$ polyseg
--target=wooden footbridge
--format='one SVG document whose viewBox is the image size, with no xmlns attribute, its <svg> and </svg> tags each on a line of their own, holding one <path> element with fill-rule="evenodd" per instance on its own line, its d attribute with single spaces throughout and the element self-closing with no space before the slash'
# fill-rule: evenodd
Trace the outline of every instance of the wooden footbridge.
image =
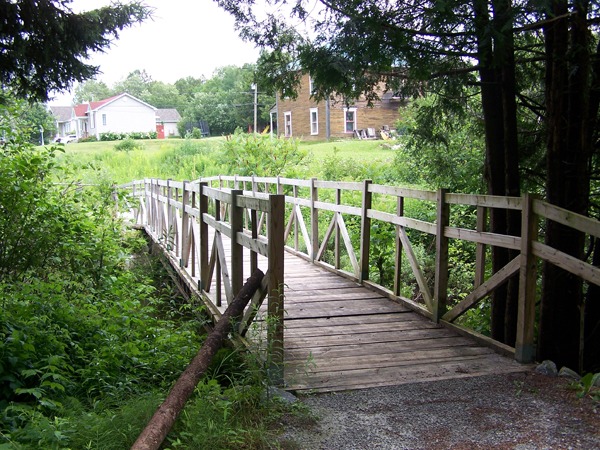
<svg viewBox="0 0 600 450">
<path fill-rule="evenodd" d="M 190 291 L 195 292 L 216 320 L 257 266 L 267 274 L 238 326 L 239 337 L 250 346 L 261 346 L 271 364 L 290 390 L 331 391 L 529 370 L 534 357 L 535 301 L 538 257 L 598 284 L 600 269 L 551 249 L 537 240 L 540 217 L 560 222 L 600 238 L 599 222 L 557 208 L 527 195 L 521 198 L 480 196 L 415 190 L 373 184 L 294 179 L 220 176 L 189 182 L 155 179 L 138 180 L 126 185 L 132 220 L 159 244 Z M 457 324 L 464 313 L 477 307 L 479 302 L 513 275 L 521 277 L 517 344 L 514 349 Z M 473 291 L 454 300 L 449 283 L 449 238 L 475 243 L 476 255 Z M 488 207 L 522 211 L 522 237 L 500 235 L 486 231 Z M 497 273 L 486 277 L 486 250 L 493 245 L 520 251 L 519 255 Z M 428 235 L 434 252 L 435 268 L 425 267 L 410 242 Z M 385 238 L 391 239 L 393 255 L 383 255 L 394 261 L 394 279 L 386 282 L 372 272 L 383 263 L 381 252 L 391 248 Z M 460 218 L 451 218 L 451 205 L 462 205 L 459 212 L 469 208 L 477 213 L 477 229 L 460 228 Z M 405 213 L 405 203 L 424 203 L 417 210 L 429 217 L 414 218 Z M 402 274 L 402 258 L 407 258 L 411 273 Z"/>
</svg>

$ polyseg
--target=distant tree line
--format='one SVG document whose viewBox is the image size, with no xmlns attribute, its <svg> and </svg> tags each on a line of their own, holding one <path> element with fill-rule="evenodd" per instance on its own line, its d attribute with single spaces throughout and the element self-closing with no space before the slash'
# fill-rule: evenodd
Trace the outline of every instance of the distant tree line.
<svg viewBox="0 0 600 450">
<path fill-rule="evenodd" d="M 246 129 L 254 124 L 254 91 L 253 87 L 255 68 L 255 64 L 246 64 L 242 67 L 228 66 L 218 68 L 209 79 L 202 76 L 195 78 L 190 76 L 179 79 L 173 84 L 156 81 L 144 70 L 136 70 L 110 87 L 100 80 L 92 79 L 78 85 L 73 100 L 73 104 L 96 101 L 126 92 L 157 108 L 176 108 L 182 117 L 182 122 L 197 122 L 201 120 L 207 121 L 212 135 L 229 134 L 239 127 Z M 275 103 L 275 97 L 259 90 L 257 101 L 258 107 L 258 127 L 260 131 L 269 124 L 269 110 Z"/>
</svg>

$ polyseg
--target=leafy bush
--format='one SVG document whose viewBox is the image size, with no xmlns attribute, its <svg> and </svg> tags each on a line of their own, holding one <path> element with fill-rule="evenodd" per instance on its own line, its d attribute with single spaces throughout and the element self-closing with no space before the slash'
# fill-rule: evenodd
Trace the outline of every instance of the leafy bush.
<svg viewBox="0 0 600 450">
<path fill-rule="evenodd" d="M 197 128 L 193 128 L 192 133 L 192 138 L 195 139 L 201 139 L 202 137 L 202 132 L 201 130 Z"/>
<path fill-rule="evenodd" d="M 140 150 L 144 150 L 144 145 L 142 143 L 138 143 L 131 138 L 127 138 L 117 143 L 114 147 L 115 150 L 120 151 L 131 151 L 136 149 Z"/>
<path fill-rule="evenodd" d="M 100 141 L 109 141 L 129 139 L 139 139 L 137 140 L 146 139 L 157 139 L 158 135 L 156 131 L 151 131 L 149 132 L 130 132 L 126 133 L 120 132 L 106 132 L 100 134 Z"/>
<path fill-rule="evenodd" d="M 237 131 L 232 135 L 227 137 L 222 146 L 224 162 L 229 165 L 229 173 L 236 173 L 240 175 L 275 176 L 281 175 L 292 176 L 298 170 L 298 166 L 306 164 L 308 153 L 299 149 L 299 141 L 295 139 L 277 138 L 272 138 L 268 135 L 247 135 Z"/>
<path fill-rule="evenodd" d="M 79 142 L 81 143 L 90 142 L 96 142 L 99 140 L 93 135 L 89 135 L 89 136 L 79 139 L 78 143 Z"/>
</svg>

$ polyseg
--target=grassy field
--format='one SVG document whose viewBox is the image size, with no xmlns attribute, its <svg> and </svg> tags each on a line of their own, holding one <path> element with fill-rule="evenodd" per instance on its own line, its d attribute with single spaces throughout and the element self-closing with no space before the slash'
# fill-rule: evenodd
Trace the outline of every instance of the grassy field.
<svg viewBox="0 0 600 450">
<path fill-rule="evenodd" d="M 221 157 L 220 145 L 225 137 L 213 137 L 197 140 L 172 139 L 168 140 L 142 140 L 136 141 L 140 148 L 128 152 L 115 150 L 116 141 L 102 142 L 69 143 L 63 146 L 64 154 L 60 154 L 59 162 L 73 167 L 70 177 L 89 183 L 108 182 L 121 184 L 136 179 L 147 177 L 171 178 L 176 180 L 195 179 L 200 177 L 232 173 L 227 164 Z M 316 176 L 320 178 L 335 179 L 339 178 L 341 169 L 352 172 L 356 178 L 371 177 L 373 172 L 393 161 L 395 153 L 385 141 L 376 141 L 344 140 L 324 142 L 300 142 L 300 148 L 308 152 L 307 164 L 302 168 L 301 172 L 305 178 Z"/>
</svg>

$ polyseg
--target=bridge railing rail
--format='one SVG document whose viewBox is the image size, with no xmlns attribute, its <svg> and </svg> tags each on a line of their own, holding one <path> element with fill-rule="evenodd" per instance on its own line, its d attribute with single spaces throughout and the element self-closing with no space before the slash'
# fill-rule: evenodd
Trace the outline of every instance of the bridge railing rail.
<svg viewBox="0 0 600 450">
<path fill-rule="evenodd" d="M 248 330 L 264 299 L 268 298 L 267 311 L 268 315 L 267 328 L 270 357 L 274 366 L 280 367 L 283 360 L 283 324 L 284 302 L 283 246 L 284 198 L 280 195 L 267 195 L 261 198 L 244 195 L 241 190 L 212 188 L 205 182 L 178 181 L 147 178 L 129 183 L 120 187 L 130 191 L 128 197 L 134 223 L 144 228 L 154 241 L 160 245 L 171 260 L 171 264 L 178 269 L 180 276 L 201 293 L 204 302 L 212 316 L 218 320 L 221 316 L 224 302 L 229 304 L 241 289 L 244 282 L 244 248 L 249 252 L 251 273 L 258 267 L 258 257 L 266 257 L 268 265 L 261 286 L 252 299 L 238 326 L 238 332 L 243 336 Z M 251 226 L 259 215 L 267 215 L 266 225 L 266 236 L 259 236 L 257 228 Z M 222 240 L 223 235 L 230 239 L 229 250 Z M 246 214 L 251 221 L 244 223 Z"/>
<path fill-rule="evenodd" d="M 441 324 L 473 338 L 521 362 L 530 362 L 535 359 L 534 342 L 536 291 L 538 259 L 554 264 L 592 283 L 600 284 L 600 268 L 549 247 L 540 241 L 539 231 L 543 226 L 542 219 L 555 221 L 600 239 L 600 222 L 548 204 L 529 194 L 518 197 L 493 196 L 450 193 L 446 190 L 430 191 L 374 184 L 369 180 L 358 182 L 321 181 L 315 178 L 304 180 L 275 177 L 218 176 L 201 179 L 186 186 L 206 186 L 205 193 L 213 198 L 220 215 L 226 212 L 221 203 L 232 204 L 218 198 L 215 190 L 264 201 L 274 195 L 285 200 L 285 224 L 280 241 L 285 250 L 357 282 L 388 297 Z M 483 299 L 514 276 L 519 276 L 519 299 L 516 346 L 511 347 L 462 326 L 455 322 L 466 312 L 477 307 Z M 448 301 L 449 239 L 475 243 L 475 267 L 472 290 L 451 305 Z M 393 287 L 388 288 L 371 280 L 373 250 L 377 249 L 371 238 L 374 225 L 381 223 L 395 227 Z M 238 239 L 252 234 L 256 248 L 273 233 L 268 224 L 269 211 L 244 207 L 242 214 L 242 232 L 238 231 Z M 518 211 L 523 219 L 519 237 L 489 232 L 488 217 L 492 208 L 498 211 Z M 431 236 L 435 246 L 434 280 L 426 279 L 426 271 L 415 252 L 409 233 Z M 486 273 L 487 254 L 490 247 L 500 247 L 512 250 L 513 258 L 502 269 L 493 274 Z M 407 258 L 415 283 L 415 294 L 410 298 L 402 294 L 402 258 Z M 475 229 L 463 227 L 452 215 L 454 208 L 458 215 L 465 207 L 474 208 L 476 215 Z M 407 202 L 417 202 L 431 213 L 422 217 L 410 217 L 405 208 Z M 167 190 L 161 197 L 168 197 L 168 188 L 186 190 L 176 182 L 146 181 L 144 185 L 157 186 Z M 340 261 L 343 253 L 350 270 L 344 270 Z M 320 214 L 327 225 L 325 230 L 320 230 Z M 190 192 L 200 192 L 198 187 L 193 187 Z M 326 252 L 334 255 L 325 261 Z"/>
</svg>

